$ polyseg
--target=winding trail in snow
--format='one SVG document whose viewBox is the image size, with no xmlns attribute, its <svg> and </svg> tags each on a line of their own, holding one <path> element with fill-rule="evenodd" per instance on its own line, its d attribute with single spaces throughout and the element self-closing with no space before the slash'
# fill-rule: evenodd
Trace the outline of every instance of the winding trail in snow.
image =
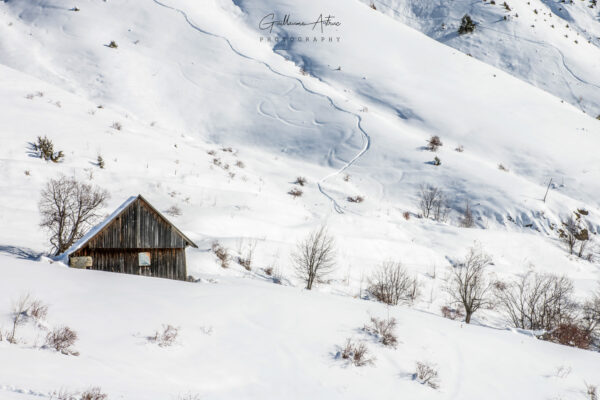
<svg viewBox="0 0 600 400">
<path fill-rule="evenodd" d="M 351 115 L 356 118 L 356 126 L 363 138 L 363 147 L 352 159 L 344 164 L 341 168 L 322 178 L 317 183 L 318 189 L 324 196 L 330 200 L 335 211 L 339 214 L 343 214 L 344 210 L 339 204 L 331 195 L 327 193 L 323 187 L 325 181 L 343 172 L 351 166 L 369 150 L 371 143 L 371 137 L 362 126 L 362 117 L 358 114 L 339 107 L 330 96 L 315 91 L 308 88 L 300 78 L 288 75 L 275 70 L 271 65 L 266 62 L 247 55 L 236 49 L 228 38 L 205 30 L 194 24 L 185 11 L 180 9 L 163 3 L 158 0 L 152 0 L 155 4 L 174 11 L 182 15 L 189 26 L 193 29 L 203 34 L 224 40 L 233 52 L 242 58 L 256 62 L 264 66 L 270 71 L 276 75 L 296 81 L 308 93 L 326 99 L 333 108 L 340 112 Z M 328 158 L 330 159 L 331 150 L 328 154 Z"/>
</svg>

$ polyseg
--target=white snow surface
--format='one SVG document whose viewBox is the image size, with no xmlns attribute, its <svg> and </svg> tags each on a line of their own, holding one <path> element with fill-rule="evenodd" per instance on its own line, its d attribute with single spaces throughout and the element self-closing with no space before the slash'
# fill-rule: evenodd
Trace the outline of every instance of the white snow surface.
<svg viewBox="0 0 600 400">
<path fill-rule="evenodd" d="M 501 5 L 461 1 L 380 0 L 373 11 L 368 2 L 323 0 L 154 0 L 81 0 L 76 5 L 57 0 L 13 0 L 0 2 L 0 328 L 10 327 L 10 303 L 26 291 L 51 305 L 46 328 L 27 323 L 17 346 L 0 340 L 0 375 L 0 399 L 43 398 L 62 387 L 77 391 L 98 384 L 113 398 L 136 399 L 174 398 L 189 392 L 208 399 L 271 398 L 366 398 L 539 399 L 582 399 L 585 382 L 598 384 L 599 354 L 543 342 L 507 328 L 507 321 L 495 310 L 478 311 L 471 326 L 441 318 L 440 308 L 449 302 L 443 288 L 451 263 L 476 243 L 491 255 L 490 279 L 511 280 L 528 271 L 564 274 L 573 280 L 578 300 L 590 296 L 600 278 L 599 264 L 569 256 L 557 237 L 557 226 L 577 209 L 589 211 L 584 218 L 595 244 L 600 225 L 599 98 L 598 10 L 579 0 L 567 5 L 540 0 L 510 4 L 514 11 L 505 14 Z M 112 196 L 103 212 L 107 217 L 125 200 L 140 193 L 162 212 L 176 205 L 183 215 L 168 218 L 200 247 L 187 250 L 188 273 L 199 281 L 193 283 L 70 269 L 43 256 L 49 250 L 46 232 L 39 228 L 38 196 L 47 181 L 64 173 L 107 189 Z M 324 223 L 336 241 L 336 271 L 330 283 L 306 292 L 294 274 L 289 256 L 298 240 Z M 421 296 L 414 304 L 388 308 L 362 298 L 369 273 L 384 260 L 399 260 L 421 280 Z M 419 185 L 438 185 L 448 196 L 453 210 L 445 223 L 417 218 Z M 397 317 L 400 346 L 395 350 L 383 348 L 360 330 L 371 315 Z M 48 327 L 66 324 L 79 332 L 78 358 L 39 348 Z M 347 337 L 366 340 L 377 359 L 375 366 L 349 367 L 334 356 Z M 320 15 L 334 15 L 341 25 L 323 27 L 276 26 L 270 34 L 259 28 L 259 20 L 273 11 L 278 19 L 289 13 L 293 21 L 314 21 Z M 209 247 L 217 239 L 235 257 L 255 247 L 252 272 L 235 263 L 223 270 Z M 411 380 L 415 361 L 431 361 L 439 366 L 441 385 L 437 391 Z M 46 134 L 66 156 L 62 163 L 44 162 L 31 153 L 29 143 Z M 166 323 L 181 327 L 177 345 L 168 349 L 149 344 L 145 338 Z M 455 36 L 458 20 L 468 11 L 480 25 L 473 35 Z M 458 223 L 467 200 L 477 221 L 475 228 L 461 228 Z M 309 180 L 298 199 L 287 194 L 298 175 Z M 439 135 L 444 145 L 435 154 L 423 148 L 430 136 Z M 277 286 L 265 271 L 270 266 L 282 280 Z M 363 195 L 364 203 L 349 203 L 346 197 Z M 99 154 L 106 162 L 104 170 L 95 165 Z M 562 20 L 552 29 L 544 19 Z M 294 41 L 275 41 L 275 37 L 295 37 Z M 546 202 L 541 201 L 552 178 Z M 431 165 L 437 155 L 443 165 Z"/>
</svg>

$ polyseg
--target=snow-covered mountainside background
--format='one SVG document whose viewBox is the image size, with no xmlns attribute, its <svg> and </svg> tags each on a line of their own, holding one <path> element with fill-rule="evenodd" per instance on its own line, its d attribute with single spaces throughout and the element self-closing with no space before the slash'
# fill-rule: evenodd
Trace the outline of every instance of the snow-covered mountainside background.
<svg viewBox="0 0 600 400">
<path fill-rule="evenodd" d="M 112 399 L 241 399 L 351 399 L 404 397 L 411 399 L 586 399 L 586 384 L 600 385 L 600 354 L 535 339 L 531 333 L 513 329 L 498 308 L 478 310 L 470 325 L 442 318 L 441 308 L 450 302 L 444 287 L 453 263 L 475 245 L 490 255 L 489 279 L 509 282 L 528 272 L 565 275 L 573 281 L 575 300 L 583 302 L 599 288 L 600 170 L 600 8 L 589 0 L 539 0 L 502 2 L 454 0 L 302 0 L 79 0 L 4 0 L 0 8 L 0 332 L 11 328 L 11 303 L 26 292 L 50 305 L 48 317 L 40 326 L 28 321 L 17 344 L 0 341 L 0 399 L 50 398 L 52 392 L 100 386 Z M 198 281 L 192 283 L 71 269 L 48 258 L 48 234 L 39 227 L 38 201 L 46 181 L 64 174 L 109 190 L 111 197 L 103 213 L 108 215 L 131 195 L 142 194 L 200 247 L 187 250 L 188 273 Z M 295 274 L 290 256 L 299 240 L 323 224 L 335 240 L 337 266 L 329 282 L 307 292 Z M 399 261 L 420 281 L 420 296 L 410 304 L 387 307 L 366 295 L 367 280 L 382 261 Z M 569 255 L 557 231 L 575 211 L 590 234 L 589 260 Z M 450 203 L 446 221 L 419 218 L 419 190 L 428 184 L 442 189 Z M 78 332 L 77 358 L 40 348 L 47 329 L 64 324 Z M 397 318 L 398 348 L 384 348 L 361 329 L 370 317 Z M 348 337 L 365 340 L 377 361 L 365 367 L 348 366 L 335 355 Z M 30 143 L 45 134 L 65 156 L 60 164 L 44 161 L 31 155 Z M 318 26 L 274 25 L 270 33 L 258 24 L 272 12 L 277 20 L 289 14 L 292 21 L 313 21 L 331 14 L 339 25 Z M 438 367 L 440 386 L 435 390 L 412 379 L 416 362 L 430 362 Z M 144 339 L 163 324 L 180 327 L 176 345 L 163 348 Z M 210 247 L 216 240 L 233 255 L 229 268 L 222 268 Z M 478 26 L 472 34 L 456 34 L 463 14 L 469 14 Z M 234 260 L 254 249 L 251 272 Z M 474 216 L 473 228 L 460 226 L 467 202 Z M 438 135 L 443 143 L 436 153 L 425 149 L 428 138 Z M 293 183 L 299 175 L 308 181 L 303 188 Z M 293 188 L 303 190 L 299 198 L 288 194 Z M 361 203 L 347 201 L 356 195 L 365 198 Z"/>
</svg>

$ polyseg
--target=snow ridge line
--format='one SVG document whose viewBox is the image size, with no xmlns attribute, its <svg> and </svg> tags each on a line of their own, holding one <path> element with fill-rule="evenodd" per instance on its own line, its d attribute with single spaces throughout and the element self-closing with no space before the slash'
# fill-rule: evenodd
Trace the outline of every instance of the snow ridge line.
<svg viewBox="0 0 600 400">
<path fill-rule="evenodd" d="M 369 150 L 371 143 L 371 138 L 362 126 L 362 117 L 358 114 L 344 109 L 335 104 L 331 97 L 307 88 L 302 80 L 299 78 L 287 75 L 275 70 L 271 65 L 266 62 L 249 56 L 236 49 L 228 38 L 205 30 L 195 25 L 184 11 L 178 8 L 167 5 L 157 0 L 151 0 L 155 3 L 163 7 L 177 12 L 181 14 L 189 26 L 195 30 L 206 35 L 221 39 L 225 41 L 233 52 L 241 57 L 261 64 L 273 73 L 279 76 L 297 81 L 307 93 L 326 99 L 334 109 L 344 113 L 349 114 L 355 117 L 357 121 L 357 128 L 365 140 L 363 148 L 348 162 L 338 170 L 320 179 L 317 183 L 318 188 L 321 193 L 331 201 L 334 209 L 339 214 L 343 214 L 344 211 L 334 198 L 323 189 L 322 185 L 326 180 L 343 172 L 352 165 Z"/>
</svg>

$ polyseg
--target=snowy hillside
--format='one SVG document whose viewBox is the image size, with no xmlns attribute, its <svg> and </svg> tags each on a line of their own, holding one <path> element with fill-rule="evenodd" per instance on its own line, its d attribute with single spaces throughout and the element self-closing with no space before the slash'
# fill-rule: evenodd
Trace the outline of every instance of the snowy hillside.
<svg viewBox="0 0 600 400">
<path fill-rule="evenodd" d="M 467 1 L 382 0 L 371 1 L 363 0 L 364 4 L 374 4 L 377 10 L 420 31 L 437 40 L 496 67 L 557 96 L 595 117 L 600 115 L 600 81 L 598 73 L 600 66 L 600 10 L 594 1 L 581 1 L 540 0 L 505 2 L 482 1 L 478 2 Z M 464 14 L 470 15 L 478 25 L 473 35 L 457 35 L 457 29 Z"/>
<path fill-rule="evenodd" d="M 11 325 L 11 302 L 27 291 L 50 305 L 48 321 L 40 328 L 28 320 L 18 345 L 0 341 L 0 357 L 16 361 L 17 369 L 0 366 L 0 399 L 40 398 L 62 387 L 77 391 L 98 384 L 113 398 L 172 398 L 190 392 L 211 399 L 256 398 L 391 398 L 402 392 L 409 398 L 477 398 L 575 399 L 584 396 L 585 383 L 600 384 L 593 372 L 600 366 L 600 354 L 541 341 L 513 328 L 498 307 L 485 307 L 475 314 L 471 326 L 440 317 L 449 300 L 445 287 L 453 264 L 475 244 L 492 257 L 488 280 L 509 282 L 528 272 L 566 275 L 574 284 L 574 300 L 583 303 L 597 289 L 600 276 L 597 235 L 600 228 L 600 120 L 600 94 L 597 8 L 586 8 L 588 3 L 559 5 L 549 1 L 513 4 L 509 13 L 500 5 L 439 1 L 443 7 L 415 0 L 370 2 L 322 0 L 101 1 L 13 0 L 0 4 L 0 333 Z M 132 195 L 142 194 L 200 247 L 187 250 L 188 273 L 198 282 L 188 283 L 71 269 L 43 257 L 49 250 L 47 232 L 39 228 L 38 201 L 46 182 L 63 174 L 107 189 L 111 197 L 101 213 L 107 216 Z M 290 255 L 304 235 L 325 223 L 336 243 L 336 269 L 329 281 L 308 292 L 295 274 Z M 377 266 L 387 260 L 399 261 L 418 279 L 420 296 L 409 304 L 387 308 L 367 296 L 366 285 Z M 64 323 L 79 332 L 79 358 L 38 349 L 46 328 Z M 398 349 L 385 349 L 361 330 L 371 315 L 388 316 L 398 318 Z M 364 338 L 377 358 L 375 366 L 348 367 L 334 355 L 347 337 Z M 577 214 L 590 237 L 585 257 L 571 256 L 558 236 L 563 222 Z M 442 189 L 448 198 L 449 216 L 438 221 L 420 217 L 419 191 L 428 184 Z M 419 384 L 410 377 L 421 358 L 438 365 L 441 383 L 438 391 Z M 176 346 L 162 349 L 145 339 L 163 324 L 179 325 L 182 334 Z M 45 134 L 65 156 L 59 164 L 39 159 L 30 144 Z M 263 22 L 282 20 L 289 13 L 292 22 L 311 22 L 330 14 L 339 25 L 274 24 L 270 33 Z M 472 36 L 456 36 L 457 22 L 468 11 L 480 25 Z M 231 253 L 230 268 L 222 268 L 210 248 L 215 239 Z M 543 17 L 567 20 L 571 28 L 548 27 Z M 443 144 L 435 153 L 424 147 L 431 136 L 439 136 Z M 234 261 L 254 249 L 250 271 Z M 473 227 L 462 227 L 467 203 L 474 217 Z M 297 177 L 306 177 L 306 186 L 293 184 Z"/>
<path fill-rule="evenodd" d="M 219 278 L 218 282 L 195 284 L 86 271 L 68 270 L 59 266 L 15 260 L 2 256 L 3 272 L 0 289 L 7 296 L 19 296 L 21 288 L 49 303 L 48 326 L 67 324 L 78 332 L 81 338 L 76 347 L 79 357 L 61 355 L 52 351 L 0 343 L 3 360 L 13 360 L 14 369 L 2 368 L 0 395 L 3 399 L 40 399 L 53 390 L 81 391 L 91 386 L 100 386 L 111 398 L 136 399 L 176 399 L 178 395 L 198 394 L 207 399 L 249 399 L 314 398 L 333 399 L 396 398 L 399 392 L 411 399 L 477 398 L 498 399 L 514 398 L 541 399 L 554 397 L 582 398 L 583 379 L 591 383 L 597 378 L 598 354 L 543 342 L 512 332 L 462 324 L 402 307 L 387 308 L 377 303 L 307 292 L 243 279 Z M 371 316 L 386 318 L 388 314 L 398 320 L 398 348 L 385 348 L 361 329 Z M 354 367 L 335 357 L 347 337 L 366 340 L 376 360 L 374 366 Z M 436 364 L 439 369 L 440 391 L 420 384 L 411 376 L 418 361 Z M 161 347 L 146 340 L 162 324 L 173 324 L 181 329 L 176 343 L 170 347 Z M 26 325 L 20 329 L 34 337 L 33 327 Z M 57 282 L 51 287 L 45 285 L 49 281 Z M 102 292 L 102 300 L 94 296 Z"/>
</svg>

